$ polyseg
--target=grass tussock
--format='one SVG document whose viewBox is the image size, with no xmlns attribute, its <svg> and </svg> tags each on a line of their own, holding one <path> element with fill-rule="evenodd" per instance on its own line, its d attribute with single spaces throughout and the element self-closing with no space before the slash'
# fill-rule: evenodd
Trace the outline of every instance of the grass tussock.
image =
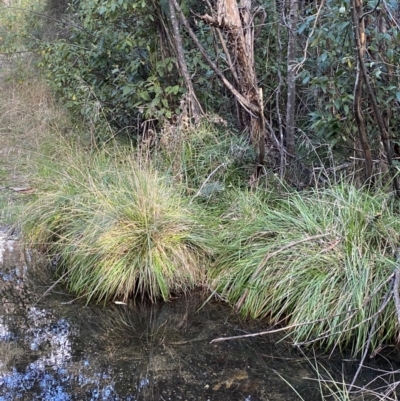
<svg viewBox="0 0 400 401">
<path fill-rule="evenodd" d="M 116 299 L 126 301 L 128 297 L 148 295 L 151 300 L 159 298 L 166 300 L 174 293 L 185 291 L 203 282 L 205 277 L 205 263 L 207 251 L 202 230 L 201 213 L 147 163 L 139 163 L 131 152 L 115 148 L 112 153 L 105 151 L 87 154 L 64 143 L 59 146 L 65 153 L 47 157 L 48 163 L 42 166 L 39 187 L 43 189 L 36 200 L 25 213 L 27 217 L 23 223 L 24 232 L 32 245 L 41 246 L 50 254 L 58 256 L 70 290 L 74 293 L 98 300 Z"/>
<path fill-rule="evenodd" d="M 159 168 L 165 171 L 174 178 L 175 183 L 182 184 L 185 191 L 189 195 L 205 199 L 224 192 L 229 187 L 239 187 L 245 185 L 252 170 L 255 157 L 254 151 L 247 140 L 243 135 L 234 134 L 231 130 L 227 129 L 221 121 L 217 119 L 218 124 L 214 123 L 217 117 L 208 116 L 195 126 L 174 126 L 166 123 L 159 137 L 155 161 Z"/>
<path fill-rule="evenodd" d="M 396 204 L 384 193 L 371 193 L 343 184 L 319 191 L 292 193 L 276 199 L 260 191 L 252 192 L 235 192 L 232 196 L 232 206 L 224 217 L 224 229 L 221 235 L 221 245 L 213 274 L 215 290 L 237 307 L 243 315 L 255 318 L 269 317 L 274 323 L 283 322 L 288 325 L 294 325 L 292 332 L 296 343 L 318 342 L 329 346 L 353 346 L 355 354 L 366 344 L 373 321 L 377 317 L 375 331 L 371 334 L 373 347 L 394 339 L 397 332 L 395 311 L 391 304 L 381 310 L 383 299 L 388 291 L 394 267 L 393 252 L 399 242 L 400 220 L 397 216 Z"/>
</svg>

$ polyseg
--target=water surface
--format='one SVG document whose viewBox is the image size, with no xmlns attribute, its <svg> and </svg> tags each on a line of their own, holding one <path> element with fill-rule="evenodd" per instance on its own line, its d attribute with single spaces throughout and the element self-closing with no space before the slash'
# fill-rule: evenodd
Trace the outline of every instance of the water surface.
<svg viewBox="0 0 400 401">
<path fill-rule="evenodd" d="M 298 350 L 293 348 L 289 340 L 268 336 L 210 344 L 211 340 L 219 337 L 237 335 L 265 330 L 267 324 L 242 321 L 227 305 L 214 300 L 204 304 L 205 296 L 199 293 L 155 305 L 143 303 L 95 305 L 88 305 L 67 295 L 61 286 L 51 288 L 51 269 L 32 262 L 31 254 L 24 252 L 16 238 L 0 229 L 0 401 L 19 400 L 50 400 L 55 401 L 84 400 L 125 401 L 158 400 L 214 401 L 235 400 L 300 400 L 294 389 L 307 400 L 320 400 L 315 368 Z M 339 375 L 345 362 L 341 359 L 335 366 Z"/>
</svg>

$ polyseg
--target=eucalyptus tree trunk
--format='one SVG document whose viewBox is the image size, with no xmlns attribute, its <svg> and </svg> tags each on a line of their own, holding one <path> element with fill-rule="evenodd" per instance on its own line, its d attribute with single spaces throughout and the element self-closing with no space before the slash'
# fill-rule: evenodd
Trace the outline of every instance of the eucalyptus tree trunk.
<svg viewBox="0 0 400 401">
<path fill-rule="evenodd" d="M 246 0 L 223 0 L 217 0 L 216 10 L 212 10 L 211 15 L 205 15 L 201 17 L 205 22 L 219 30 L 219 37 L 224 51 L 229 53 L 226 58 L 234 80 L 233 84 L 229 81 L 207 53 L 188 23 L 176 0 L 171 0 L 189 34 L 207 62 L 214 71 L 217 76 L 236 98 L 242 108 L 246 123 L 249 128 L 251 141 L 258 150 L 258 166 L 256 175 L 258 175 L 264 162 L 265 156 L 266 135 L 265 122 L 263 111 L 263 98 L 261 90 L 258 86 L 254 63 L 254 19 L 257 14 L 262 19 L 266 12 L 260 7 L 252 10 L 252 0 Z"/>
<path fill-rule="evenodd" d="M 223 42 L 225 37 L 226 43 L 222 46 L 230 52 L 229 58 L 235 62 L 229 66 L 232 72 L 232 75 L 237 77 L 240 86 L 237 88 L 249 102 L 257 107 L 257 114 L 251 113 L 243 107 L 243 119 L 247 124 L 250 130 L 250 136 L 253 144 L 258 147 L 259 156 L 258 161 L 261 166 L 264 162 L 265 152 L 265 123 L 264 119 L 262 94 L 257 81 L 254 62 L 254 14 L 252 11 L 252 0 L 240 0 L 239 3 L 235 0 L 218 0 L 216 20 L 208 20 L 212 23 L 217 23 L 217 27 L 223 35 L 219 36 Z"/>
<path fill-rule="evenodd" d="M 294 157 L 295 153 L 295 121 L 296 99 L 296 67 L 297 31 L 299 7 L 299 0 L 291 0 L 290 4 L 289 19 L 289 35 L 287 55 L 287 82 L 288 88 L 287 93 L 286 116 L 286 128 L 285 137 L 287 152 Z"/>
</svg>

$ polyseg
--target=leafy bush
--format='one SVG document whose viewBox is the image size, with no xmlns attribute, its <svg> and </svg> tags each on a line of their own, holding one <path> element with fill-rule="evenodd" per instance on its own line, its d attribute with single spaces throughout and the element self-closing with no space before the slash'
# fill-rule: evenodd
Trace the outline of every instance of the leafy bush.
<svg viewBox="0 0 400 401">
<path fill-rule="evenodd" d="M 70 16 L 68 37 L 55 41 L 43 42 L 42 38 L 38 43 L 41 59 L 39 64 L 45 72 L 49 82 L 69 108 L 96 126 L 96 135 L 100 137 L 110 135 L 104 126 L 110 124 L 118 130 L 128 129 L 131 134 L 140 131 L 142 122 L 148 119 L 157 120 L 171 117 L 178 106 L 176 102 L 182 93 L 177 74 L 173 71 L 176 61 L 166 53 L 166 48 L 160 51 L 159 32 L 163 25 L 161 9 L 150 2 L 125 0 L 100 2 L 93 0 L 73 3 Z M 96 112 L 101 109 L 101 113 Z"/>
</svg>

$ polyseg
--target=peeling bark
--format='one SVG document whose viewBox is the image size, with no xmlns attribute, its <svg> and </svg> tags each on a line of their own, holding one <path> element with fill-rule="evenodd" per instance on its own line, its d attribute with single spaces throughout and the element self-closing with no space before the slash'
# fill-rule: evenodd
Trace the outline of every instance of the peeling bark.
<svg viewBox="0 0 400 401">
<path fill-rule="evenodd" d="M 259 12 L 263 15 L 261 9 L 252 10 L 252 4 L 251 0 L 240 0 L 239 5 L 236 0 L 217 0 L 216 14 L 210 15 L 205 15 L 201 17 L 204 21 L 218 29 L 223 48 L 226 53 L 226 57 L 229 62 L 229 68 L 235 80 L 240 85 L 235 88 L 242 97 L 246 99 L 246 103 L 242 102 L 235 94 L 243 108 L 242 113 L 242 119 L 249 128 L 252 143 L 258 148 L 258 162 L 260 166 L 264 164 L 266 132 L 264 119 L 262 93 L 258 86 L 254 63 L 254 18 Z M 248 107 L 249 103 L 252 107 Z"/>
</svg>

